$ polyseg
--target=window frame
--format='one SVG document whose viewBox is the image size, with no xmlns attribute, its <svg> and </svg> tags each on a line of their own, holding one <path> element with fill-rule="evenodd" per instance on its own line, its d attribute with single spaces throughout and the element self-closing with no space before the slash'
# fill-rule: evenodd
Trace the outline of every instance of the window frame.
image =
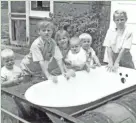
<svg viewBox="0 0 136 123">
<path fill-rule="evenodd" d="M 54 11 L 54 1 L 52 0 L 48 2 L 50 2 L 50 11 L 42 11 L 38 10 L 40 11 L 35 10 L 31 10 L 31 2 L 33 1 L 30 1 L 29 6 L 29 13 L 30 11 L 29 16 L 32 17 L 36 17 L 45 18 L 45 17 L 49 18 L 49 14 L 50 12 L 53 13 Z"/>
</svg>

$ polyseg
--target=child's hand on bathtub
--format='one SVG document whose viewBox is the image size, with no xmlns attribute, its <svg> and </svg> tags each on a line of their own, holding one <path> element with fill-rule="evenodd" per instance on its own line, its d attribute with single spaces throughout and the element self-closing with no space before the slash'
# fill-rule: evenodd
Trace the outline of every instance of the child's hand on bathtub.
<svg viewBox="0 0 136 123">
<path fill-rule="evenodd" d="M 117 72 L 117 71 L 119 67 L 119 63 L 115 63 L 112 69 L 112 72 Z"/>
<path fill-rule="evenodd" d="M 67 70 L 67 71 L 64 75 L 67 80 L 69 80 L 71 76 L 72 77 L 75 77 L 76 75 L 74 70 L 71 69 Z"/>
<path fill-rule="evenodd" d="M 48 78 L 51 80 L 55 83 L 59 82 L 58 81 L 57 76 L 54 76 L 52 75 Z"/>
</svg>

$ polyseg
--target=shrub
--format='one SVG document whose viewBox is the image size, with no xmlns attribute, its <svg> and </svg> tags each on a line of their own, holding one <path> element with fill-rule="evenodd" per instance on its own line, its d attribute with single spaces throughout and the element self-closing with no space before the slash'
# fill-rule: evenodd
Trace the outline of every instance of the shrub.
<svg viewBox="0 0 136 123">
<path fill-rule="evenodd" d="M 103 14 L 102 9 L 102 2 L 104 1 L 96 1 L 92 2 L 92 9 L 90 11 L 86 11 L 82 13 L 76 14 L 74 13 L 78 13 L 76 9 L 75 8 L 71 8 L 69 12 L 65 13 L 62 11 L 56 12 L 54 15 L 50 13 L 50 17 L 56 26 L 56 31 L 61 28 L 63 28 L 69 32 L 71 37 L 74 36 L 78 36 L 82 33 L 86 33 L 84 32 L 91 34 L 93 41 L 92 46 L 96 52 L 97 56 L 99 57 L 100 61 L 102 61 L 104 52 L 102 45 L 104 37 L 105 37 L 106 30 L 105 26 L 107 25 L 101 25 L 101 21 L 105 21 L 103 20 L 102 19 Z"/>
</svg>

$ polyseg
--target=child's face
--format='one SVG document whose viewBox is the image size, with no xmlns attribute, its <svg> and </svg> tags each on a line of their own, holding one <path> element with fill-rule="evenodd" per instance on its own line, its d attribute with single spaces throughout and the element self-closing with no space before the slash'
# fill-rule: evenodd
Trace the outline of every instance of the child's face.
<svg viewBox="0 0 136 123">
<path fill-rule="evenodd" d="M 125 26 L 126 21 L 127 21 L 125 17 L 122 15 L 115 15 L 115 17 L 114 21 L 116 25 L 117 29 L 123 29 Z"/>
<path fill-rule="evenodd" d="M 10 57 L 12 56 L 8 57 L 7 57 L 3 59 L 4 64 L 7 69 L 13 69 L 13 66 L 15 62 L 14 60 L 15 60 L 14 56 Z"/>
<path fill-rule="evenodd" d="M 67 48 L 68 46 L 68 42 L 69 38 L 66 36 L 62 36 L 64 35 L 60 36 L 60 39 L 58 40 L 58 44 L 60 47 Z"/>
<path fill-rule="evenodd" d="M 91 44 L 92 44 L 92 40 L 88 39 L 82 39 L 81 42 L 82 42 L 82 46 L 84 50 L 88 50 Z"/>
<path fill-rule="evenodd" d="M 74 41 L 76 42 L 71 42 L 70 44 L 71 48 L 71 52 L 74 54 L 78 53 L 80 50 L 81 46 L 80 41 Z"/>
<path fill-rule="evenodd" d="M 53 32 L 52 28 L 48 26 L 49 27 L 42 28 L 39 30 L 39 34 L 42 38 L 44 40 L 49 40 L 52 36 Z"/>
</svg>

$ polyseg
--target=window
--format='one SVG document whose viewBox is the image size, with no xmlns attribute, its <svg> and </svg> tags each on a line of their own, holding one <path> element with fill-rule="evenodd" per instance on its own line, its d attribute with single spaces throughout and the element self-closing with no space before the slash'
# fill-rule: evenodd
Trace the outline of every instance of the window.
<svg viewBox="0 0 136 123">
<path fill-rule="evenodd" d="M 25 3 L 25 1 L 11 1 L 11 12 L 14 13 L 25 13 L 26 11 L 25 6 L 26 8 Z"/>
<path fill-rule="evenodd" d="M 24 20 L 12 20 L 11 25 L 12 23 L 12 41 L 17 41 L 18 43 L 22 43 L 26 41 L 26 21 Z"/>
<path fill-rule="evenodd" d="M 30 4 L 30 16 L 39 17 L 49 17 L 49 12 L 52 12 L 53 14 L 53 1 L 31 1 Z"/>
<path fill-rule="evenodd" d="M 31 10 L 40 11 L 50 11 L 50 1 L 31 1 Z"/>
</svg>

